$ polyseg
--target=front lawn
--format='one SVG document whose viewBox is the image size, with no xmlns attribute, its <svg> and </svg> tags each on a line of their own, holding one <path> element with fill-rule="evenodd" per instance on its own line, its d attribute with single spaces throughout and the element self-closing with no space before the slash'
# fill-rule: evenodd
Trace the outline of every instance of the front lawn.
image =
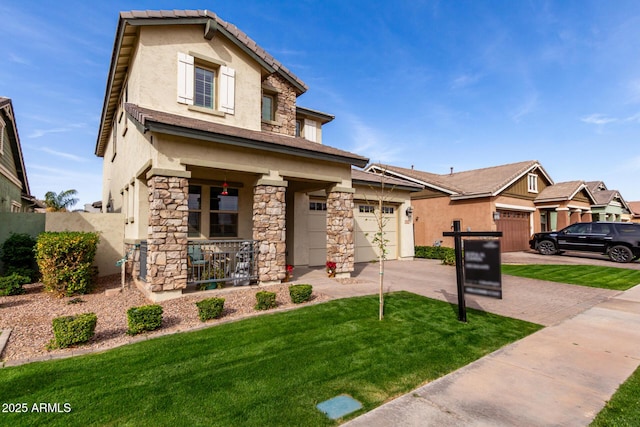
<svg viewBox="0 0 640 427">
<path fill-rule="evenodd" d="M 592 427 L 617 426 L 640 426 L 640 368 L 638 368 L 625 383 L 623 383 L 604 408 L 597 416 L 591 424 Z"/>
<path fill-rule="evenodd" d="M 270 314 L 187 333 L 172 335 L 118 348 L 104 353 L 0 369 L 0 394 L 4 403 L 25 404 L 28 413 L 3 413 L 0 422 L 5 425 L 87 426 L 91 425 L 230 426 L 336 425 L 316 409 L 315 404 L 341 394 L 351 395 L 364 405 L 357 415 L 467 364 L 505 345 L 541 329 L 539 325 L 468 309 L 468 324 L 457 321 L 457 308 L 447 303 L 400 291 L 386 296 L 385 320 L 377 321 L 378 297 L 374 296 L 337 300 L 286 312 Z M 33 407 L 48 402 L 50 409 L 60 408 L 58 412 L 34 412 Z"/>
<path fill-rule="evenodd" d="M 623 291 L 640 284 L 640 270 L 601 266 L 579 265 L 548 265 L 544 264 L 540 265 L 536 264 L 532 265 L 514 265 L 502 264 L 502 270 L 503 274 L 556 282 Z"/>
</svg>

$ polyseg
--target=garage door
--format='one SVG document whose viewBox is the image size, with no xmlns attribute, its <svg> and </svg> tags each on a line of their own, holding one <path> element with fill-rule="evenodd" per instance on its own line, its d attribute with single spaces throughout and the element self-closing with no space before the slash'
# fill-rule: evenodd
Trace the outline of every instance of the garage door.
<svg viewBox="0 0 640 427">
<path fill-rule="evenodd" d="M 376 206 L 356 202 L 354 210 L 355 259 L 355 262 L 369 262 L 378 258 L 376 245 L 373 241 L 379 228 L 375 217 L 378 207 Z M 397 259 L 398 243 L 398 226 L 397 207 L 389 205 L 383 207 L 383 217 L 385 221 L 384 229 L 385 233 L 384 237 L 387 241 L 387 259 Z"/>
<path fill-rule="evenodd" d="M 311 199 L 309 205 L 309 210 L 307 218 L 307 224 L 309 248 L 309 266 L 324 266 L 327 260 L 326 239 L 326 232 L 327 228 L 326 221 L 326 201 L 322 200 L 315 200 Z"/>
<path fill-rule="evenodd" d="M 503 236 L 501 239 L 501 252 L 510 252 L 527 250 L 529 248 L 530 228 L 530 212 L 499 210 L 500 219 L 496 221 L 497 230 L 503 232 Z"/>
</svg>

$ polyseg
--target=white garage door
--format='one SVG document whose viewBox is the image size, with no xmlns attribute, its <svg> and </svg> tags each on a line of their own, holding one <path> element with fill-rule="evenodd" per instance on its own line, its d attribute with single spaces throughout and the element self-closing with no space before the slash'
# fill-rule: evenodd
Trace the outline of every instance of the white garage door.
<svg viewBox="0 0 640 427">
<path fill-rule="evenodd" d="M 311 199 L 309 205 L 309 210 L 307 218 L 307 224 L 309 248 L 309 266 L 324 266 L 327 260 L 326 239 L 326 201 L 322 200 L 317 200 Z"/>
<path fill-rule="evenodd" d="M 376 217 L 378 206 L 370 205 L 356 201 L 354 211 L 355 257 L 355 262 L 368 262 L 378 259 L 377 245 L 373 241 L 379 228 Z M 387 255 L 386 259 L 397 259 L 398 249 L 398 226 L 397 207 L 389 205 L 383 206 L 384 237 L 387 241 L 386 245 L 387 249 Z"/>
</svg>

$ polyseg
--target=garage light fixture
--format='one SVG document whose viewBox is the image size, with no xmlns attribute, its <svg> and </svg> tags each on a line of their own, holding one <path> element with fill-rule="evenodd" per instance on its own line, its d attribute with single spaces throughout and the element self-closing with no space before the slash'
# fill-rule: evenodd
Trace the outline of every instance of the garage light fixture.
<svg viewBox="0 0 640 427">
<path fill-rule="evenodd" d="M 500 212 L 495 211 L 494 213 L 493 211 L 493 220 L 496 221 L 500 219 Z"/>
<path fill-rule="evenodd" d="M 410 205 L 406 210 L 405 212 L 407 217 L 410 218 L 411 218 L 413 211 L 413 209 Z"/>
</svg>

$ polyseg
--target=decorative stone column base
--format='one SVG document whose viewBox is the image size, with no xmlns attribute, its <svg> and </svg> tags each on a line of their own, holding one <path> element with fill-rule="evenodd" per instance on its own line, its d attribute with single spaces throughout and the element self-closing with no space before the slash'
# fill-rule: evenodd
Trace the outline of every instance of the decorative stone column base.
<svg viewBox="0 0 640 427">
<path fill-rule="evenodd" d="M 327 202 L 327 255 L 328 261 L 332 261 L 336 263 L 336 277 L 346 278 L 350 277 L 350 273 L 354 270 L 355 248 L 353 232 L 354 226 L 353 209 L 354 205 L 352 192 L 343 192 L 333 191 L 328 193 Z"/>
<path fill-rule="evenodd" d="M 259 241 L 258 246 L 257 264 L 258 268 L 258 277 L 261 284 L 274 282 L 279 283 L 286 275 L 286 222 L 285 218 L 286 204 L 285 199 L 286 185 L 278 186 L 259 183 L 254 188 L 253 215 L 253 239 Z"/>
</svg>

